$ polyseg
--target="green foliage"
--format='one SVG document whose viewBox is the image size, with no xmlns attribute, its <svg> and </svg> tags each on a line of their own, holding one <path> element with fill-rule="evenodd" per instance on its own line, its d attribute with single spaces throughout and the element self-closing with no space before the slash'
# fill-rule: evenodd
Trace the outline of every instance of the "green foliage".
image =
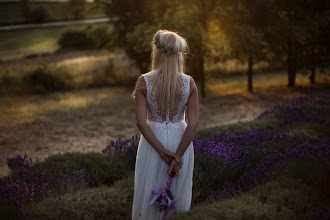
<svg viewBox="0 0 330 220">
<path fill-rule="evenodd" d="M 159 25 L 152 25 L 147 23 L 143 23 L 135 26 L 133 31 L 128 33 L 125 35 L 126 43 L 125 49 L 128 54 L 130 54 L 138 68 L 143 72 L 147 72 L 150 67 L 151 61 L 150 56 L 151 52 L 152 44 L 151 44 L 153 36 L 160 27 Z"/>
</svg>

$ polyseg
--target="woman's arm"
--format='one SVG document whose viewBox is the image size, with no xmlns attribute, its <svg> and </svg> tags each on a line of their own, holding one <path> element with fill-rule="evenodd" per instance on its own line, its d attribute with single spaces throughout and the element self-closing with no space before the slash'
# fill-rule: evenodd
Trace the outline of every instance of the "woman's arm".
<svg viewBox="0 0 330 220">
<path fill-rule="evenodd" d="M 174 160 L 172 160 L 169 166 L 168 173 L 169 175 L 173 168 L 175 171 L 175 176 L 179 175 L 179 170 L 181 167 L 182 159 L 182 155 L 183 157 L 184 153 L 190 144 L 194 137 L 198 126 L 199 120 L 199 107 L 198 94 L 198 90 L 196 85 L 195 82 L 191 76 L 190 87 L 190 96 L 187 103 L 187 111 L 188 123 L 186 129 L 184 133 L 181 141 L 177 149 L 176 154 L 181 162 L 178 162 Z"/>
<path fill-rule="evenodd" d="M 198 125 L 199 121 L 199 106 L 198 95 L 198 91 L 197 87 L 193 78 L 191 76 L 190 88 L 191 88 L 190 92 L 190 96 L 187 103 L 187 113 L 188 121 L 187 126 L 181 141 L 177 149 L 176 154 L 180 159 L 194 138 Z"/>
<path fill-rule="evenodd" d="M 150 128 L 146 122 L 147 116 L 147 108 L 146 93 L 147 93 L 145 85 L 144 77 L 140 76 L 137 82 L 137 86 L 139 87 L 135 92 L 135 104 L 136 124 L 137 126 L 145 138 L 159 154 L 168 164 L 172 161 L 173 158 L 177 160 L 178 162 L 178 160 L 177 156 L 170 152 L 166 150 L 164 146 L 158 141 L 153 132 Z"/>
</svg>

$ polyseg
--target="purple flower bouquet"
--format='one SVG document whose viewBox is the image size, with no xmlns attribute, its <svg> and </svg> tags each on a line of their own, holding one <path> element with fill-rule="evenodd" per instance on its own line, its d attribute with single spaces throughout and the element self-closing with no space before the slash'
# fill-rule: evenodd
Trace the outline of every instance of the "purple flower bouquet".
<svg viewBox="0 0 330 220">
<path fill-rule="evenodd" d="M 168 215 L 170 210 L 175 211 L 175 206 L 176 200 L 173 195 L 170 189 L 172 182 L 173 177 L 171 176 L 170 175 L 167 181 L 167 185 L 165 189 L 157 189 L 152 191 L 152 192 L 154 196 L 153 199 L 147 204 L 150 205 L 156 203 L 159 208 L 161 211 L 165 211 L 163 218 L 166 218 Z"/>
</svg>

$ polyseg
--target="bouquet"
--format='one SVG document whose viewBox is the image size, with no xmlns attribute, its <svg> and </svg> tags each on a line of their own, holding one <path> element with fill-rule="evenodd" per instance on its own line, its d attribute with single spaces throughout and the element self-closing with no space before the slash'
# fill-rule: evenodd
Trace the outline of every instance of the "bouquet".
<svg viewBox="0 0 330 220">
<path fill-rule="evenodd" d="M 157 205 L 161 211 L 165 211 L 163 218 L 166 218 L 168 215 L 170 210 L 175 211 L 175 206 L 176 200 L 173 195 L 170 189 L 172 183 L 173 175 L 173 170 L 167 181 L 167 185 L 165 189 L 157 189 L 152 191 L 152 192 L 154 196 L 152 200 L 147 204 L 150 205 L 156 202 Z"/>
</svg>

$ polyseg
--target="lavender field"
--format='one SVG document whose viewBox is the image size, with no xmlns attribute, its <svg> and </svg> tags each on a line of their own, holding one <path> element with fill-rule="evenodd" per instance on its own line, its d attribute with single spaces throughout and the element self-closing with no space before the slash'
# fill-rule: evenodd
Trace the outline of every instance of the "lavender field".
<svg viewBox="0 0 330 220">
<path fill-rule="evenodd" d="M 314 97 L 304 96 L 280 103 L 260 114 L 256 119 L 246 122 L 244 127 L 233 125 L 229 128 L 225 126 L 212 127 L 199 131 L 194 141 L 195 159 L 192 206 L 190 212 L 172 215 L 168 219 L 328 219 L 330 214 L 328 186 L 330 182 L 329 172 L 330 134 L 329 126 L 330 104 L 330 93 Z M 133 193 L 135 158 L 139 140 L 139 133 L 127 139 L 108 140 L 107 146 L 102 152 L 72 153 L 59 154 L 50 156 L 41 162 L 34 163 L 28 155 L 17 155 L 6 160 L 11 171 L 11 175 L 0 179 L 0 216 L 5 219 L 130 219 Z"/>
</svg>

